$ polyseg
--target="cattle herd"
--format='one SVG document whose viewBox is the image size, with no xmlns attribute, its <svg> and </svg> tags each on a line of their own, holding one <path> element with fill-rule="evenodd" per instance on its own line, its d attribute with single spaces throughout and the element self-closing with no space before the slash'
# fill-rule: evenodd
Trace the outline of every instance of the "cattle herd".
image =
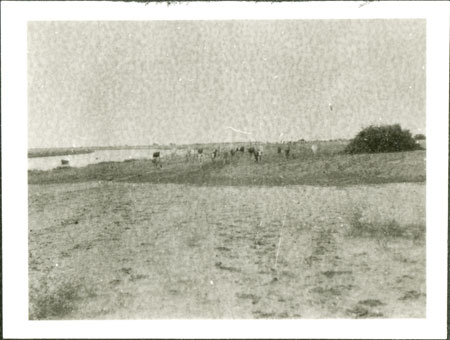
<svg viewBox="0 0 450 340">
<path fill-rule="evenodd" d="M 232 158 L 244 155 L 246 150 L 251 158 L 254 158 L 256 163 L 261 163 L 263 154 L 263 146 L 250 146 L 246 148 L 243 146 L 224 150 L 220 147 L 213 149 L 210 155 L 212 162 L 221 161 L 224 163 L 229 163 Z M 185 158 L 186 162 L 191 162 L 195 161 L 201 163 L 204 161 L 206 153 L 202 147 L 197 149 L 188 149 L 185 154 Z M 152 161 L 156 168 L 162 169 L 162 163 L 161 161 L 162 153 L 159 151 L 153 153 Z M 290 158 L 291 147 L 288 143 L 284 150 L 280 145 L 277 150 L 279 155 L 284 152 L 286 159 Z M 311 148 L 313 155 L 317 153 L 318 148 L 315 143 Z M 171 155 L 173 155 L 172 151 Z"/>
</svg>

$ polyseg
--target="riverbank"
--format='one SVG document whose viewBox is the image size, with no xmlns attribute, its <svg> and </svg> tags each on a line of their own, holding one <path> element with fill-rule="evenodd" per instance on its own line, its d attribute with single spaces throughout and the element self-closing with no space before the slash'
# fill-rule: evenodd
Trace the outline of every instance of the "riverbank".
<svg viewBox="0 0 450 340">
<path fill-rule="evenodd" d="M 262 186 L 305 185 L 332 186 L 410 182 L 424 182 L 426 178 L 426 170 L 425 151 L 401 152 L 395 153 L 349 155 L 341 153 L 334 153 L 314 155 L 303 154 L 287 159 L 282 155 L 270 151 L 265 153 L 261 163 L 256 163 L 253 158 L 246 153 L 237 155 L 227 162 L 220 160 L 214 162 L 207 158 L 201 163 L 196 160 L 188 160 L 182 156 L 176 156 L 172 158 L 162 158 L 163 168 L 157 168 L 150 159 L 138 159 L 121 162 L 105 162 L 78 168 L 67 167 L 46 171 L 39 171 L 33 170 L 28 172 L 28 184 L 73 183 L 95 181 L 109 181 L 139 183 L 168 183 L 201 185 Z"/>
</svg>

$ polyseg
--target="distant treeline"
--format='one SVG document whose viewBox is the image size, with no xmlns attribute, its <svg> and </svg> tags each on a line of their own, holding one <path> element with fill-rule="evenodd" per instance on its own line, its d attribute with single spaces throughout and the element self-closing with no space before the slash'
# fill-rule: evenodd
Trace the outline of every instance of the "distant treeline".
<svg viewBox="0 0 450 340">
<path fill-rule="evenodd" d="M 69 155 L 89 153 L 99 150 L 125 150 L 148 149 L 169 150 L 175 148 L 179 149 L 198 148 L 223 145 L 224 146 L 228 145 L 232 146 L 239 145 L 264 144 L 269 145 L 275 145 L 289 143 L 317 143 L 334 141 L 335 142 L 348 142 L 347 139 L 312 140 L 307 140 L 301 139 L 300 140 L 284 141 L 280 142 L 272 141 L 245 141 L 223 142 L 198 143 L 186 144 L 177 144 L 173 143 L 165 144 L 135 145 L 104 146 L 77 147 L 71 148 L 61 147 L 63 148 L 37 148 L 28 150 L 28 158 Z"/>
<path fill-rule="evenodd" d="M 255 141 L 251 142 L 247 141 L 225 142 L 198 143 L 188 144 L 178 144 L 172 143 L 164 145 L 163 144 L 137 145 L 107 146 L 78 147 L 74 148 L 37 148 L 28 150 L 28 158 L 59 156 L 66 156 L 91 153 L 97 150 L 127 150 L 146 149 L 169 150 L 175 148 L 179 149 L 202 148 L 206 148 L 210 146 L 216 147 L 221 145 L 225 146 L 229 145 L 234 146 L 242 146 L 256 144 L 276 145 L 288 143 L 310 143 L 314 142 L 317 143 L 334 141 L 335 142 L 349 142 L 345 139 L 318 140 L 312 141 L 301 139 L 296 141 L 270 142 Z"/>
<path fill-rule="evenodd" d="M 28 153 L 28 158 L 46 157 L 59 156 L 67 156 L 79 154 L 84 154 L 91 153 L 95 151 L 94 149 L 80 148 L 73 148 L 69 149 L 59 148 L 52 148 L 50 149 L 41 149 L 29 150 Z"/>
</svg>

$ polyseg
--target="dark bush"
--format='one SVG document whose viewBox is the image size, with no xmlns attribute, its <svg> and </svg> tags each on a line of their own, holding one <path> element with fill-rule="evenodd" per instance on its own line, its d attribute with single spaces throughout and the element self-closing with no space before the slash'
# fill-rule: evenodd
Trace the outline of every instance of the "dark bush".
<svg viewBox="0 0 450 340">
<path fill-rule="evenodd" d="M 424 134 L 416 134 L 414 137 L 415 140 L 425 140 L 426 138 Z"/>
<path fill-rule="evenodd" d="M 413 138 L 409 130 L 402 130 L 399 124 L 394 125 L 376 126 L 370 126 L 359 132 L 353 140 L 349 143 L 345 149 L 346 153 L 354 154 L 359 153 L 375 153 L 392 152 L 409 151 L 421 149 L 420 145 Z"/>
</svg>

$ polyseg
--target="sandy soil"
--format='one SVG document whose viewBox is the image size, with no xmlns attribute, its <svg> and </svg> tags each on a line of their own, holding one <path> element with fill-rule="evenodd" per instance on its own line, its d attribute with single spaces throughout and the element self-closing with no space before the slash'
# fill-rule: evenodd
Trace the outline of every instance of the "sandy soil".
<svg viewBox="0 0 450 340">
<path fill-rule="evenodd" d="M 29 186 L 29 258 L 30 318 L 72 319 L 239 318 L 396 318 L 425 316 L 425 183 L 417 183 L 338 187 L 289 186 L 285 187 L 204 187 L 170 184 L 93 182 Z M 420 229 L 423 233 L 414 237 L 353 236 L 349 233 L 356 219 L 376 225 L 395 221 L 400 227 Z"/>
</svg>

